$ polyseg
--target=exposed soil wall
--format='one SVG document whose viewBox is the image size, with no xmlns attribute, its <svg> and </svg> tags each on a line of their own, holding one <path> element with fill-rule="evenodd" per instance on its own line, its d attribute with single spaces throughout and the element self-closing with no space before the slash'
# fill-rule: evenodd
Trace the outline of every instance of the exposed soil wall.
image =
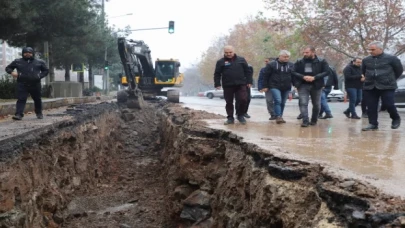
<svg viewBox="0 0 405 228">
<path fill-rule="evenodd" d="M 0 227 L 195 227 L 227 227 L 231 228 L 270 227 L 358 227 L 405 226 L 404 201 L 383 194 L 368 184 L 349 179 L 335 177 L 325 172 L 321 166 L 300 161 L 280 158 L 251 144 L 244 143 L 242 139 L 228 132 L 206 128 L 201 120 L 218 117 L 214 114 L 182 108 L 178 105 L 156 101 L 143 110 L 129 110 L 109 103 L 82 106 L 85 112 L 75 115 L 73 120 L 57 123 L 40 131 L 32 132 L 2 141 L 0 147 Z"/>
</svg>

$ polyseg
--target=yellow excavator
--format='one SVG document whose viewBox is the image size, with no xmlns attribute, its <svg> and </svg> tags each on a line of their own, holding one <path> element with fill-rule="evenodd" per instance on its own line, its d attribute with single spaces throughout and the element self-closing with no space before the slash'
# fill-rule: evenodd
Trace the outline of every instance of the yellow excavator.
<svg viewBox="0 0 405 228">
<path fill-rule="evenodd" d="M 155 62 L 155 68 L 153 65 L 150 47 L 140 40 L 128 40 L 124 38 L 118 38 L 118 49 L 122 65 L 123 65 L 123 75 L 121 75 L 121 83 L 126 89 L 117 92 L 117 101 L 120 103 L 127 103 L 128 107 L 133 108 L 141 108 L 144 104 L 144 98 L 154 98 L 158 96 L 167 96 L 168 101 L 176 103 L 179 103 L 180 90 L 174 88 L 183 86 L 184 75 L 180 71 L 180 62 L 176 59 L 157 59 Z"/>
</svg>

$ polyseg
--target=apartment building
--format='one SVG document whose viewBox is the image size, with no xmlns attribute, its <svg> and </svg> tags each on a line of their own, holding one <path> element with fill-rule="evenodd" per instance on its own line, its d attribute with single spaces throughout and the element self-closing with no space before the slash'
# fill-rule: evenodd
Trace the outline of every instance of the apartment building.
<svg viewBox="0 0 405 228">
<path fill-rule="evenodd" d="M 13 61 L 14 59 L 22 57 L 21 56 L 22 48 L 18 48 L 9 46 L 7 43 L 0 40 L 0 75 L 2 76 L 5 72 L 5 67 Z"/>
</svg>

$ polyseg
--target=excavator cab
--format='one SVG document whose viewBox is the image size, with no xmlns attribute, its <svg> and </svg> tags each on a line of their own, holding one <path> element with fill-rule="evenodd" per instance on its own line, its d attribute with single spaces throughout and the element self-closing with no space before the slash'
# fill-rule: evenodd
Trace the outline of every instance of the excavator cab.
<svg viewBox="0 0 405 228">
<path fill-rule="evenodd" d="M 175 59 L 157 59 L 155 62 L 155 76 L 154 83 L 157 85 L 161 85 L 165 87 L 179 87 L 183 85 L 183 74 L 180 73 L 179 69 L 181 65 L 179 61 Z"/>
</svg>

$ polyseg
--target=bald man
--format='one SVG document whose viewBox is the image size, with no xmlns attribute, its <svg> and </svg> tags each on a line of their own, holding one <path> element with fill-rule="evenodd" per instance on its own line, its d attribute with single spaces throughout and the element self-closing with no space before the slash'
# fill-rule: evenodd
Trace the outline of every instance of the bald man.
<svg viewBox="0 0 405 228">
<path fill-rule="evenodd" d="M 250 89 L 252 82 L 252 74 L 250 69 L 245 59 L 245 58 L 236 55 L 232 46 L 224 46 L 224 57 L 217 61 L 215 70 L 214 74 L 214 78 L 215 88 L 219 89 L 223 88 L 224 97 L 226 104 L 227 119 L 224 124 L 226 125 L 230 124 L 234 124 L 234 105 L 234 96 L 239 106 L 238 109 L 241 110 L 246 110 L 247 106 L 247 89 Z M 238 113 L 237 120 L 242 124 L 247 124 L 243 113 Z"/>
</svg>

